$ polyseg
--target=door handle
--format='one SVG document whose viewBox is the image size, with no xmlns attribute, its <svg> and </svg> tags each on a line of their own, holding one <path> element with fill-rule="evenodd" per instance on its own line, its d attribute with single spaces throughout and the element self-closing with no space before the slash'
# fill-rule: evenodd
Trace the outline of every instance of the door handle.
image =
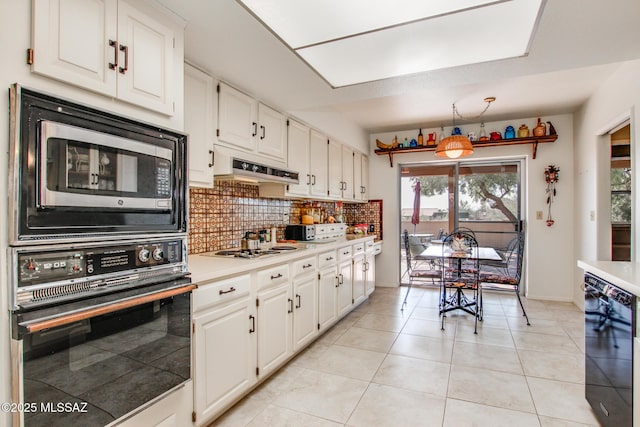
<svg viewBox="0 0 640 427">
<path fill-rule="evenodd" d="M 335 287 L 338 288 L 340 285 L 340 281 L 339 276 L 336 276 L 335 279 L 336 279 L 336 283 Z"/>
<path fill-rule="evenodd" d="M 288 313 L 292 313 L 293 311 L 293 300 L 289 298 L 288 297 L 288 302 L 290 307 L 288 311 L 286 312 Z"/>
<path fill-rule="evenodd" d="M 255 328 L 255 317 L 253 315 L 249 315 L 249 319 L 251 320 L 252 324 L 251 329 L 250 327 L 249 333 L 254 333 L 256 329 Z"/>
<path fill-rule="evenodd" d="M 211 155 L 211 161 L 208 165 L 210 168 L 214 166 L 215 162 L 215 154 L 213 150 L 209 150 L 209 154 Z"/>
<path fill-rule="evenodd" d="M 252 132 L 252 137 L 255 137 L 257 134 L 257 124 L 258 123 L 254 122 L 252 124 L 253 131 Z"/>
<path fill-rule="evenodd" d="M 311 175 L 309 174 L 305 175 L 307 176 L 307 180 L 306 184 L 309 185 L 311 184 Z"/>
<path fill-rule="evenodd" d="M 261 141 L 263 139 L 265 139 L 266 135 L 266 130 L 265 126 L 261 125 L 260 127 L 262 131 L 262 135 L 260 137 Z"/>
<path fill-rule="evenodd" d="M 314 175 L 312 175 L 312 185 L 316 185 L 316 176 Z"/>
<path fill-rule="evenodd" d="M 124 52 L 125 58 L 125 63 L 124 67 L 119 67 L 119 71 L 121 74 L 125 74 L 128 70 L 128 46 L 124 45 L 120 45 L 119 50 Z"/>
<path fill-rule="evenodd" d="M 117 41 L 109 39 L 109 46 L 114 48 L 114 61 L 112 64 L 111 61 L 108 65 L 111 70 L 115 70 L 117 68 L 118 64 L 118 54 Z"/>
<path fill-rule="evenodd" d="M 301 296 L 298 294 L 296 294 L 297 304 L 295 308 L 297 309 L 301 308 Z"/>
</svg>

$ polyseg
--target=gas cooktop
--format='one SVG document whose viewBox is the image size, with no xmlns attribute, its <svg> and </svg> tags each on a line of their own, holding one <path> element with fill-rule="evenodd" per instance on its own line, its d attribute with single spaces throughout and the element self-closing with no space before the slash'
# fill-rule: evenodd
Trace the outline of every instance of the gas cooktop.
<svg viewBox="0 0 640 427">
<path fill-rule="evenodd" d="M 297 248 L 293 246 L 275 246 L 268 249 L 249 250 L 245 250 L 234 248 L 202 254 L 206 256 L 221 257 L 232 258 L 253 259 L 271 255 L 276 255 L 290 251 L 297 250 Z"/>
</svg>

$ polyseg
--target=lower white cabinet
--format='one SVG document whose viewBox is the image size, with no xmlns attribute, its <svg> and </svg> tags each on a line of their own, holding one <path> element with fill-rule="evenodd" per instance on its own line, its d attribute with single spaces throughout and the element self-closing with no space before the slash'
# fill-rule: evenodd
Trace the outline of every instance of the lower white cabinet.
<svg viewBox="0 0 640 427">
<path fill-rule="evenodd" d="M 373 293 L 375 289 L 375 283 L 376 277 L 375 270 L 376 272 L 375 255 L 373 252 L 367 252 L 365 255 L 365 292 L 367 297 Z"/>
<path fill-rule="evenodd" d="M 353 260 L 353 269 L 352 292 L 353 303 L 358 304 L 366 299 L 366 265 L 364 253 L 359 255 L 354 257 Z"/>
<path fill-rule="evenodd" d="M 318 281 L 315 272 L 293 279 L 293 297 L 294 301 L 293 320 L 293 350 L 296 351 L 302 348 L 315 338 L 318 332 L 317 326 L 318 312 Z"/>
<path fill-rule="evenodd" d="M 258 375 L 262 377 L 279 367 L 292 354 L 291 325 L 291 316 L 294 308 L 290 282 L 287 281 L 271 288 L 258 292 L 257 314 L 258 324 Z"/>
<path fill-rule="evenodd" d="M 337 312 L 338 280 L 335 263 L 334 265 L 326 268 L 320 271 L 318 276 L 319 278 L 318 284 L 319 290 L 318 313 L 319 311 L 318 328 L 321 332 L 331 326 L 336 321 L 338 314 Z"/>
<path fill-rule="evenodd" d="M 194 315 L 194 385 L 194 410 L 196 417 L 196 424 L 200 425 L 210 419 L 245 393 L 256 381 L 256 324 L 255 301 L 246 296 Z M 204 292 L 197 288 L 193 294 L 194 300 L 200 298 Z"/>
<path fill-rule="evenodd" d="M 338 317 L 342 317 L 345 314 L 350 311 L 353 304 L 353 263 L 351 258 L 349 260 L 341 262 L 338 266 L 338 289 L 337 298 L 338 308 L 337 307 Z"/>
</svg>

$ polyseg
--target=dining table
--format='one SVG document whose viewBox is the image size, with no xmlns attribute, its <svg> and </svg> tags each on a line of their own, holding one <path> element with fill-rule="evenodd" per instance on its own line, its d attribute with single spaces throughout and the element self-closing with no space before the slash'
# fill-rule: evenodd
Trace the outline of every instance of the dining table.
<svg viewBox="0 0 640 427">
<path fill-rule="evenodd" d="M 433 240 L 430 245 L 420 254 L 421 257 L 438 258 L 443 259 L 443 269 L 445 259 L 456 261 L 457 277 L 462 277 L 463 271 L 463 260 L 483 260 L 500 261 L 503 259 L 493 247 L 477 247 L 471 248 L 465 251 L 456 251 L 449 247 L 443 247 L 442 242 L 435 244 Z M 469 308 L 476 305 L 476 301 L 468 301 L 462 293 L 461 288 L 447 300 L 445 293 L 445 287 L 443 286 L 442 304 L 440 308 L 440 314 L 450 311 L 459 309 L 476 316 L 476 312 Z M 482 312 L 481 306 L 479 307 L 480 313 Z M 479 319 L 482 320 L 481 313 Z"/>
</svg>

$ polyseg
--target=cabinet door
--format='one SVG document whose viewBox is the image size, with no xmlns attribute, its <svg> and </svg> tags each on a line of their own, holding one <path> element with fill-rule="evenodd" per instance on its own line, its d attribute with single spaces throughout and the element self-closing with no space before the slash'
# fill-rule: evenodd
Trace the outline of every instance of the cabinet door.
<svg viewBox="0 0 640 427">
<path fill-rule="evenodd" d="M 321 271 L 319 275 L 319 319 L 318 324 L 321 331 L 332 325 L 337 317 L 338 278 L 336 274 L 336 267 L 334 266 Z"/>
<path fill-rule="evenodd" d="M 291 330 L 293 309 L 293 302 L 291 294 L 291 286 L 290 281 L 276 287 L 258 294 L 258 365 L 260 378 L 279 367 L 292 353 L 292 334 Z"/>
<path fill-rule="evenodd" d="M 247 391 L 256 381 L 256 341 L 254 304 L 252 299 L 247 298 L 209 311 L 202 315 L 194 316 L 195 331 L 194 336 L 194 407 L 198 420 L 209 419 L 219 413 L 222 409 Z M 197 289 L 193 296 L 198 299 Z"/>
<path fill-rule="evenodd" d="M 174 76 L 175 46 L 176 30 L 171 26 L 138 10 L 124 1 L 119 1 L 118 6 L 118 24 L 119 64 L 118 68 L 117 97 L 122 100 L 169 115 L 174 114 L 176 86 L 179 76 Z"/>
<path fill-rule="evenodd" d="M 353 300 L 354 304 L 358 304 L 363 301 L 366 297 L 366 266 L 364 254 L 360 256 L 354 257 L 353 262 L 353 286 L 352 290 L 353 294 Z"/>
<path fill-rule="evenodd" d="M 115 63 L 118 54 L 116 42 L 117 38 L 117 0 L 34 0 L 32 18 L 34 61 L 31 68 L 33 72 L 70 83 L 109 96 L 116 96 L 116 68 L 108 66 Z"/>
<path fill-rule="evenodd" d="M 328 158 L 327 137 L 314 130 L 310 130 L 310 155 L 309 168 L 311 176 L 311 186 L 310 191 L 311 195 L 325 197 L 327 196 L 328 176 Z"/>
<path fill-rule="evenodd" d="M 294 351 L 300 349 L 315 337 L 317 333 L 318 313 L 318 283 L 316 273 L 312 274 L 307 274 L 306 277 L 295 279 L 293 285 L 294 312 L 293 331 L 293 343 Z"/>
<path fill-rule="evenodd" d="M 330 141 L 328 145 L 328 196 L 339 199 L 342 198 L 343 183 L 342 180 L 342 145 L 334 141 Z"/>
<path fill-rule="evenodd" d="M 340 264 L 338 268 L 338 318 L 350 311 L 353 303 L 353 284 L 352 261 L 350 258 L 349 260 Z"/>
<path fill-rule="evenodd" d="M 369 193 L 368 189 L 369 183 L 369 164 L 367 156 L 363 155 L 361 158 L 361 184 L 362 188 L 360 194 L 360 199 L 366 202 L 369 198 Z M 356 188 L 356 193 L 358 193 L 358 188 Z"/>
<path fill-rule="evenodd" d="M 258 105 L 255 100 L 241 92 L 221 82 L 219 86 L 218 103 L 218 137 L 219 141 L 236 148 L 242 149 L 246 151 L 255 151 L 255 137 L 258 131 L 257 116 L 256 110 Z"/>
<path fill-rule="evenodd" d="M 263 104 L 258 104 L 258 122 L 257 149 L 258 153 L 271 157 L 283 162 L 287 161 L 287 131 L 286 120 L 284 115 Z"/>
<path fill-rule="evenodd" d="M 375 255 L 369 252 L 366 256 L 365 264 L 366 276 L 366 295 L 368 296 L 372 294 L 375 290 L 375 286 L 376 274 L 375 275 L 376 268 L 375 259 Z"/>
<path fill-rule="evenodd" d="M 288 194 L 305 196 L 309 195 L 311 184 L 311 175 L 309 166 L 310 156 L 310 133 L 309 128 L 293 120 L 289 120 L 288 133 L 288 164 L 290 169 L 294 169 L 299 172 L 299 184 L 289 184 L 288 189 Z"/>
<path fill-rule="evenodd" d="M 344 146 L 342 148 L 342 199 L 352 200 L 355 198 L 354 187 L 354 151 L 348 147 Z"/>
<path fill-rule="evenodd" d="M 354 152 L 353 159 L 353 182 L 354 200 L 362 200 L 363 187 L 362 180 L 362 163 L 363 155 L 358 152 Z"/>
<path fill-rule="evenodd" d="M 214 184 L 213 177 L 213 162 L 214 122 L 216 118 L 214 96 L 214 83 L 212 77 L 185 63 L 184 98 L 184 130 L 188 133 L 189 173 L 189 185 L 193 186 L 213 188 Z"/>
</svg>

